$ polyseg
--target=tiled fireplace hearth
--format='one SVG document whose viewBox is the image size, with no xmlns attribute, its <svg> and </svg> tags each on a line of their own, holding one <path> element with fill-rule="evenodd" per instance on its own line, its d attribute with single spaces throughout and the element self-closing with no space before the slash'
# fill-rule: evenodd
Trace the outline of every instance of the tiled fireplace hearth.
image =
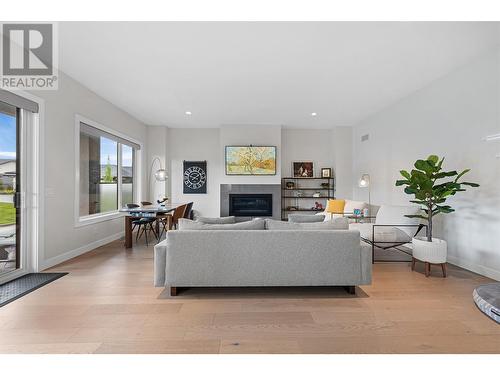
<svg viewBox="0 0 500 375">
<path fill-rule="evenodd" d="M 281 185 L 275 184 L 220 184 L 220 216 L 230 216 L 230 212 L 236 216 L 238 221 L 243 221 L 251 219 L 254 217 L 271 217 L 278 220 L 280 219 L 281 201 L 280 194 Z M 270 216 L 268 211 L 269 209 L 273 212 Z"/>
</svg>

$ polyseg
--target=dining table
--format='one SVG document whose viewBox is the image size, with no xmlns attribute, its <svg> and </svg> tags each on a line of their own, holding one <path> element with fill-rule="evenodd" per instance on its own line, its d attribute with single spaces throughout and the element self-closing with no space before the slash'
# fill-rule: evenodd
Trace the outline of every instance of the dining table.
<svg viewBox="0 0 500 375">
<path fill-rule="evenodd" d="M 124 219 L 125 225 L 125 248 L 132 248 L 133 241 L 132 236 L 133 221 L 142 217 L 156 217 L 156 230 L 159 234 L 159 220 L 162 216 L 172 212 L 178 207 L 186 203 L 164 203 L 166 204 L 150 205 L 146 205 L 132 208 L 124 207 L 119 210 L 119 212 L 125 213 Z"/>
</svg>

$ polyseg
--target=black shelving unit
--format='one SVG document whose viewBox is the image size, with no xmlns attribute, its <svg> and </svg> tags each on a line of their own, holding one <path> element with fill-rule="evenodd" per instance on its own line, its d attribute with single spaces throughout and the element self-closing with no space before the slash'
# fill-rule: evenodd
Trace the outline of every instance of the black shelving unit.
<svg viewBox="0 0 500 375">
<path fill-rule="evenodd" d="M 334 178 L 329 178 L 315 177 L 311 178 L 297 177 L 285 177 L 281 179 L 281 220 L 288 220 L 288 214 L 296 212 L 317 212 L 321 211 L 312 208 L 315 204 L 315 200 L 323 204 L 323 210 L 326 206 L 327 200 L 335 198 L 335 182 Z M 287 182 L 293 182 L 294 186 L 293 188 L 287 188 Z M 312 196 L 313 192 L 319 192 L 321 196 L 317 197 Z M 304 192 L 304 195 L 296 196 L 298 191 Z M 322 187 L 321 183 L 328 183 L 328 187 Z"/>
</svg>

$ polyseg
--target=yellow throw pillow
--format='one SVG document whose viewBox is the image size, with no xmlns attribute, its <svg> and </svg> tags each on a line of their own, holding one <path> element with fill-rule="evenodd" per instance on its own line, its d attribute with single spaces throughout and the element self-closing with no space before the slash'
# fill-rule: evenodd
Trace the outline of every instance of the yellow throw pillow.
<svg viewBox="0 0 500 375">
<path fill-rule="evenodd" d="M 344 210 L 346 201 L 345 200 L 333 199 L 335 200 L 330 199 L 327 203 L 326 212 L 333 214 L 344 214 Z"/>
</svg>

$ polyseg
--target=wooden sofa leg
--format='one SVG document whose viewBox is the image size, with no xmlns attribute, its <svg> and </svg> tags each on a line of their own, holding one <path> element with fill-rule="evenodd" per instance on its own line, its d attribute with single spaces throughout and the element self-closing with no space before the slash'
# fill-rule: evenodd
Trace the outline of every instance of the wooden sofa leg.
<svg viewBox="0 0 500 375">
<path fill-rule="evenodd" d="M 356 287 L 354 286 L 346 286 L 344 287 L 349 294 L 354 295 L 356 294 Z"/>
<path fill-rule="evenodd" d="M 177 287 L 170 287 L 170 296 L 177 296 Z"/>
</svg>

